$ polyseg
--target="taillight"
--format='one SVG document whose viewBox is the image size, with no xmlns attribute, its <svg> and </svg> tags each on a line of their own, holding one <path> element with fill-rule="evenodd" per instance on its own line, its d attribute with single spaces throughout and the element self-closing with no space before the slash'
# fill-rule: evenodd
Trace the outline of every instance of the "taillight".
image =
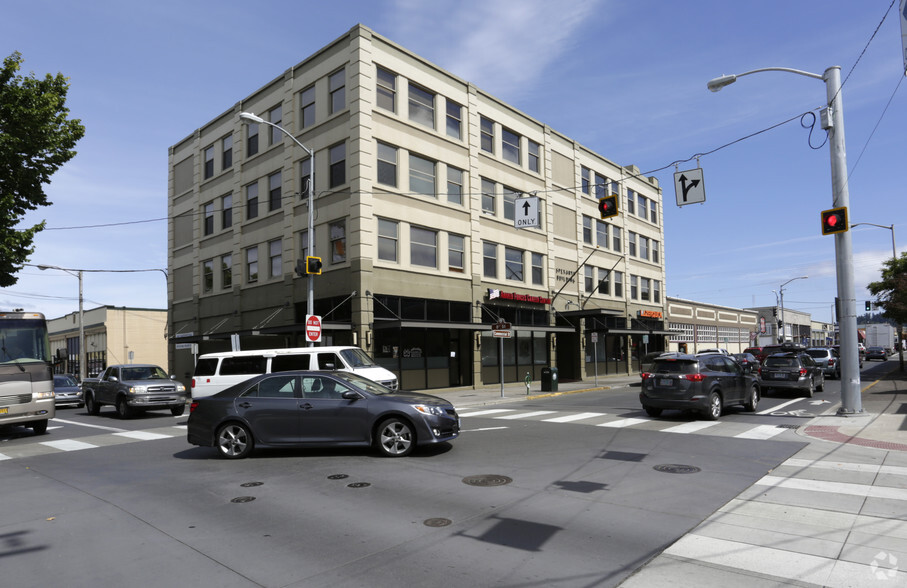
<svg viewBox="0 0 907 588">
<path fill-rule="evenodd" d="M 808 370 L 805 368 L 800 368 L 799 373 L 800 376 L 806 376 Z"/>
<path fill-rule="evenodd" d="M 194 389 L 196 387 L 196 383 L 194 378 L 192 378 L 191 381 L 191 387 Z"/>
<path fill-rule="evenodd" d="M 651 377 L 652 375 L 653 374 L 646 372 L 644 372 L 640 374 L 640 375 L 643 381 Z"/>
<path fill-rule="evenodd" d="M 689 381 L 695 382 L 699 382 L 704 381 L 705 377 L 704 375 L 700 373 L 695 373 L 697 374 L 687 374 L 683 377 Z"/>
<path fill-rule="evenodd" d="M 199 401 L 194 401 L 190 403 L 190 413 L 194 411 L 197 407 L 199 403 L 197 402 Z"/>
<path fill-rule="evenodd" d="M 828 361 L 828 366 L 830 367 L 835 365 L 835 360 L 834 358 L 830 358 Z"/>
</svg>

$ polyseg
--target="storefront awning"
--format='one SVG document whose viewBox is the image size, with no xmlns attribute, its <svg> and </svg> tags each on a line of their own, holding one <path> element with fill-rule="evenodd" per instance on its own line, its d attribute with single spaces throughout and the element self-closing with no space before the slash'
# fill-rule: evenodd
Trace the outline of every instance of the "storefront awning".
<svg viewBox="0 0 907 588">
<path fill-rule="evenodd" d="M 481 331 L 492 330 L 492 325 L 487 323 L 439 322 L 407 320 L 376 320 L 374 324 L 375 330 L 403 328 L 455 329 L 460 330 Z M 512 325 L 512 330 L 517 331 L 565 332 L 576 332 L 575 328 L 543 325 Z"/>
</svg>

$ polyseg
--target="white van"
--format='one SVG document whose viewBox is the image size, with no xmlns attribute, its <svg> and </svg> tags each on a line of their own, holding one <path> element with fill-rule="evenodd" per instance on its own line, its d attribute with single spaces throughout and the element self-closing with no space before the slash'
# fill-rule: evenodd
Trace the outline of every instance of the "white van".
<svg viewBox="0 0 907 588">
<path fill-rule="evenodd" d="M 397 389 L 398 382 L 395 374 L 376 364 L 360 347 L 344 346 L 330 346 L 210 353 L 201 355 L 197 361 L 191 385 L 191 398 L 207 397 L 255 376 L 267 373 L 296 370 L 332 370 L 353 372 L 392 389 Z"/>
</svg>

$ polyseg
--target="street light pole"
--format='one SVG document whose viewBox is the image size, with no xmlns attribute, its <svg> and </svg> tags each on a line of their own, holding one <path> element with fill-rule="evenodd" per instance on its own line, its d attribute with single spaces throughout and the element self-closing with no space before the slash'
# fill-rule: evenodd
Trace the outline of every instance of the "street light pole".
<svg viewBox="0 0 907 588">
<path fill-rule="evenodd" d="M 41 270 L 53 269 L 62 271 L 75 277 L 77 277 L 79 285 L 79 295 L 78 299 L 79 307 L 79 379 L 81 382 L 86 376 L 86 356 L 84 330 L 83 287 L 83 270 L 75 270 L 75 272 L 61 267 L 48 265 L 40 265 L 36 266 Z"/>
<path fill-rule="evenodd" d="M 807 279 L 809 276 L 802 276 L 793 278 L 782 284 L 779 289 L 780 295 L 780 318 L 781 326 L 779 336 L 779 343 L 783 343 L 785 338 L 784 327 L 784 301 L 783 297 L 784 287 L 791 282 L 795 280 L 802 279 Z"/>
<path fill-rule="evenodd" d="M 290 132 L 278 125 L 265 120 L 258 116 L 247 112 L 241 112 L 238 117 L 245 122 L 268 125 L 280 131 L 295 142 L 309 157 L 309 179 L 307 189 L 308 211 L 307 242 L 307 255 L 314 256 L 314 193 L 313 189 L 315 173 L 315 153 L 300 142 Z M 314 315 L 314 274 L 308 273 L 307 278 L 307 315 Z M 308 347 L 314 346 L 314 342 L 308 341 Z"/>
<path fill-rule="evenodd" d="M 835 234 L 836 272 L 838 297 L 841 301 L 840 334 L 841 363 L 842 367 L 841 392 L 842 405 L 838 412 L 840 416 L 862 414 L 861 390 L 857 341 L 856 306 L 854 289 L 852 238 L 849 230 Z M 833 195 L 832 208 L 849 208 L 849 198 L 840 72 L 840 66 L 833 66 L 826 69 L 823 75 L 787 68 L 774 67 L 758 69 L 735 75 L 724 75 L 707 82 L 708 89 L 715 92 L 736 81 L 738 77 L 760 72 L 773 71 L 786 72 L 824 81 L 826 85 L 827 117 L 823 124 L 829 135 Z"/>
</svg>

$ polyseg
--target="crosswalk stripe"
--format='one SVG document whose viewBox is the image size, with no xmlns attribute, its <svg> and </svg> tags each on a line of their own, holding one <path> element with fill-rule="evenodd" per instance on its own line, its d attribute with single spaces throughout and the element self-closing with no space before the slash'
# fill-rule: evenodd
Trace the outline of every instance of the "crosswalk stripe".
<svg viewBox="0 0 907 588">
<path fill-rule="evenodd" d="M 642 423 L 651 422 L 651 421 L 647 419 L 635 418 L 626 418 L 624 419 L 599 424 L 596 426 L 603 427 L 622 428 L 634 426 Z"/>
<path fill-rule="evenodd" d="M 684 423 L 680 425 L 673 426 L 663 430 L 661 432 L 677 433 L 684 434 L 693 433 L 719 424 L 719 421 L 694 421 L 692 422 Z"/>
<path fill-rule="evenodd" d="M 511 412 L 515 412 L 514 409 L 488 409 L 486 410 L 481 410 L 474 412 L 463 414 L 464 413 L 459 413 L 461 417 L 463 416 L 467 417 L 484 416 L 492 414 L 497 414 Z"/>
<path fill-rule="evenodd" d="M 40 444 L 63 451 L 74 451 L 99 447 L 96 445 L 70 439 L 63 440 L 43 442 Z"/>
<path fill-rule="evenodd" d="M 3 454 L 0 454 L 0 461 L 11 459 L 10 457 Z"/>
<path fill-rule="evenodd" d="M 907 467 L 857 463 L 830 462 L 793 458 L 789 458 L 778 467 L 786 466 L 804 468 L 811 468 L 858 472 L 878 474 L 885 474 L 907 476 Z"/>
<path fill-rule="evenodd" d="M 557 411 L 536 411 L 534 412 L 524 413 L 509 415 L 494 417 L 495 419 L 509 420 L 527 418 L 529 418 L 547 414 L 552 414 Z"/>
<path fill-rule="evenodd" d="M 747 439 L 759 439 L 764 440 L 769 439 L 784 432 L 786 430 L 773 425 L 760 425 L 742 433 L 733 436 L 736 438 Z"/>
<path fill-rule="evenodd" d="M 572 422 L 574 421 L 592 418 L 596 417 L 607 416 L 607 413 L 589 412 L 585 412 L 583 413 L 573 414 L 560 417 L 556 417 L 548 419 L 544 419 L 543 422 L 562 423 Z"/>
<path fill-rule="evenodd" d="M 757 481 L 756 485 L 788 489 L 805 490 L 811 492 L 820 492 L 851 495 L 872 498 L 881 498 L 899 500 L 907 500 L 907 489 L 890 487 L 870 486 L 860 484 L 791 478 L 786 478 L 768 475 Z"/>
<path fill-rule="evenodd" d="M 115 436 L 119 436 L 129 438 L 140 440 L 152 440 L 168 438 L 172 438 L 172 436 L 144 431 L 126 431 L 128 432 L 114 433 Z"/>
</svg>

